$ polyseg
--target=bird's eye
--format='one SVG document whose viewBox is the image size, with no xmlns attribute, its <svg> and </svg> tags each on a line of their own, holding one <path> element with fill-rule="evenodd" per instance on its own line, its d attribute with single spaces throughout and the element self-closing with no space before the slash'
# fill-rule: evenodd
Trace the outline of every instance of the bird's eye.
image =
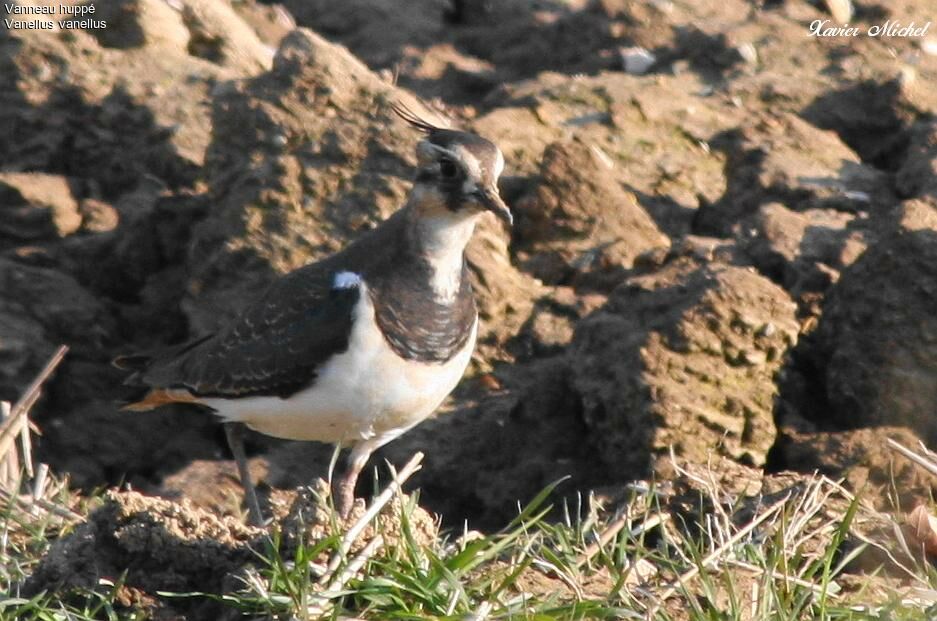
<svg viewBox="0 0 937 621">
<path fill-rule="evenodd" d="M 445 179 L 451 179 L 457 177 L 457 167 L 454 162 L 448 159 L 441 159 L 439 163 L 441 176 Z"/>
</svg>

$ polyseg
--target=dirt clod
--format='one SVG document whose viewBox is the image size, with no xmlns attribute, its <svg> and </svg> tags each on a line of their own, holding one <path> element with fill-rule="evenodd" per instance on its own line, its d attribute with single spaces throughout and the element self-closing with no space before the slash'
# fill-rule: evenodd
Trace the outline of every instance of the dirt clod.
<svg viewBox="0 0 937 621">
<path fill-rule="evenodd" d="M 669 241 L 632 195 L 622 189 L 610 173 L 607 157 L 596 148 L 579 142 L 553 143 L 544 152 L 540 173 L 540 182 L 532 194 L 517 203 L 518 216 L 515 234 L 525 269 L 548 284 L 580 284 L 584 280 L 614 280 L 617 271 L 619 281 L 624 270 L 631 268 L 636 257 L 646 251 L 669 246 Z"/>
<path fill-rule="evenodd" d="M 109 492 L 103 505 L 70 535 L 56 542 L 28 583 L 27 590 L 35 593 L 43 589 L 64 590 L 74 587 L 94 588 L 102 578 L 115 582 L 127 571 L 126 584 L 150 593 L 161 591 L 217 590 L 226 575 L 252 560 L 252 547 L 262 545 L 264 530 L 246 526 L 238 519 L 230 517 L 219 518 L 208 512 L 195 508 L 187 501 L 177 503 L 132 492 Z"/>
<path fill-rule="evenodd" d="M 897 502 L 899 506 L 910 508 L 929 496 L 933 487 L 933 477 L 888 447 L 884 438 L 892 438 L 907 447 L 917 447 L 920 441 L 916 435 L 904 427 L 881 427 L 829 432 L 801 431 L 792 426 L 780 429 L 780 436 L 772 454 L 774 468 L 788 468 L 807 473 L 817 471 L 834 479 L 844 477 L 849 489 L 862 490 L 863 495 L 883 511 L 895 510 Z"/>
<path fill-rule="evenodd" d="M 798 330 L 794 318 L 794 304 L 783 290 L 748 269 L 715 264 L 701 267 L 689 259 L 676 261 L 651 275 L 634 277 L 615 289 L 604 307 L 580 323 L 571 347 L 573 386 L 582 403 L 583 417 L 591 437 L 608 467 L 635 477 L 644 476 L 672 446 L 676 453 L 693 461 L 705 461 L 710 450 L 752 464 L 762 464 L 775 436 L 772 415 L 775 393 L 774 377 L 788 348 L 795 344 Z"/>
<path fill-rule="evenodd" d="M 826 298 L 821 321 L 817 330 L 813 360 L 822 373 L 816 380 L 829 404 L 823 420 L 843 428 L 886 426 L 908 426 L 931 444 L 937 441 L 937 427 L 929 414 L 930 405 L 937 396 L 935 358 L 932 345 L 936 331 L 932 310 L 937 300 L 937 285 L 932 267 L 937 259 L 937 230 L 931 228 L 934 218 L 929 207 L 919 204 L 908 206 L 900 223 L 873 245 L 843 273 L 837 285 Z"/>
<path fill-rule="evenodd" d="M 102 505 L 71 533 L 57 540 L 25 586 L 25 593 L 35 593 L 46 590 L 63 593 L 76 588 L 97 588 L 101 580 L 117 583 L 123 579 L 120 597 L 132 603 L 153 605 L 149 595 L 165 591 L 215 593 L 232 586 L 245 567 L 259 563 L 258 553 L 267 552 L 271 543 L 269 532 L 276 531 L 282 534 L 283 547 L 278 553 L 288 557 L 301 539 L 308 547 L 333 534 L 336 525 L 343 532 L 364 514 L 364 503 L 359 501 L 347 519 L 333 526 L 333 515 L 323 503 L 328 487 L 320 479 L 314 488 L 302 488 L 278 499 L 273 522 L 264 529 L 245 525 L 240 517 L 222 516 L 196 507 L 187 499 L 175 501 L 145 496 L 135 492 L 107 492 Z M 423 545 L 435 541 L 438 533 L 436 520 L 419 507 L 407 508 L 411 501 L 403 494 L 380 514 L 375 523 L 367 527 L 351 548 L 353 554 L 379 534 L 383 536 L 385 549 L 402 545 L 404 514 L 408 521 L 407 532 Z M 192 615 L 220 615 L 224 609 L 205 597 L 172 599 L 169 607 Z"/>
</svg>

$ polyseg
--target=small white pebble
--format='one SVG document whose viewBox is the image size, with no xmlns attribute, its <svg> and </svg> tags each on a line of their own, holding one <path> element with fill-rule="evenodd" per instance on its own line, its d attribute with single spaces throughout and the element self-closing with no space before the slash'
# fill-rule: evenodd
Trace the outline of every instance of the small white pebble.
<svg viewBox="0 0 937 621">
<path fill-rule="evenodd" d="M 871 202 L 871 198 L 869 194 L 865 192 L 861 191 L 844 191 L 844 196 L 849 199 L 864 202 Z"/>
<path fill-rule="evenodd" d="M 634 75 L 640 75 L 646 73 L 657 60 L 653 54 L 643 47 L 632 47 L 628 48 L 621 48 L 619 51 L 625 72 Z"/>
<path fill-rule="evenodd" d="M 937 56 L 937 38 L 930 37 L 923 40 L 920 45 L 923 52 L 928 55 L 933 56 Z"/>
<path fill-rule="evenodd" d="M 759 336 L 768 337 L 772 337 L 777 331 L 777 327 L 771 322 L 767 322 L 769 323 L 764 324 L 759 331 Z"/>
<path fill-rule="evenodd" d="M 596 145 L 590 145 L 590 149 L 595 157 L 600 162 L 608 169 L 614 169 L 614 162 L 601 148 Z"/>
<path fill-rule="evenodd" d="M 745 62 L 752 65 L 758 65 L 758 53 L 756 48 L 751 42 L 747 42 L 740 45 L 736 48 L 738 52 Z"/>
</svg>

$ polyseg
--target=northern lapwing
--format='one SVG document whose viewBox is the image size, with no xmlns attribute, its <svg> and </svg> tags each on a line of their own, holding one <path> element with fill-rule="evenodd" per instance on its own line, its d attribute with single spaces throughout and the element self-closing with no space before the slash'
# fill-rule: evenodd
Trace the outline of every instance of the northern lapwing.
<svg viewBox="0 0 937 621">
<path fill-rule="evenodd" d="M 480 214 L 488 210 L 510 226 L 513 218 L 496 187 L 505 162 L 498 147 L 476 134 L 433 126 L 404 108 L 394 107 L 398 114 L 425 135 L 416 146 L 418 165 L 414 185 L 403 208 L 333 256 L 281 276 L 236 319 L 212 335 L 158 352 L 118 357 L 116 366 L 133 371 L 125 383 L 139 390 L 125 410 L 144 411 L 170 403 L 193 403 L 209 408 L 224 421 L 227 438 L 238 467 L 252 523 L 264 523 L 247 466 L 242 436 L 244 426 L 274 437 L 325 442 L 351 448 L 345 469 L 332 488 L 337 509 L 344 518 L 352 509 L 356 480 L 373 452 L 427 418 L 457 385 L 469 362 L 475 345 L 478 318 L 464 253 Z"/>
</svg>

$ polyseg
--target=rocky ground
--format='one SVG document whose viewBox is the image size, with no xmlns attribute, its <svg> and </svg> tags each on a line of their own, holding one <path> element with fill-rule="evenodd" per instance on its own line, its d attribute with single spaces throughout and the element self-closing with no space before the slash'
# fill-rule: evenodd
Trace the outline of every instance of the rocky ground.
<svg viewBox="0 0 937 621">
<path fill-rule="evenodd" d="M 271 277 L 333 252 L 401 206 L 411 180 L 417 135 L 389 109 L 394 100 L 444 118 L 496 141 L 507 159 L 501 192 L 517 216 L 513 232 L 487 221 L 470 246 L 469 259 L 482 317 L 479 347 L 467 377 L 440 414 L 382 450 L 380 457 L 400 464 L 418 449 L 427 453 L 423 469 L 414 479 L 422 505 L 452 524 L 498 527 L 547 484 L 569 474 L 560 492 L 615 487 L 634 479 L 672 476 L 670 454 L 699 464 L 717 456 L 770 472 L 819 470 L 888 503 L 894 487 L 906 509 L 931 492 L 931 482 L 883 448 L 886 435 L 937 444 L 937 38 L 809 38 L 810 22 L 830 18 L 825 3 L 802 0 L 588 0 L 480 2 L 410 1 L 113 0 L 97 4 L 107 29 L 0 33 L 0 399 L 14 400 L 59 343 L 72 349 L 33 415 L 42 433 L 38 457 L 83 489 L 125 482 L 150 494 L 187 498 L 211 512 L 232 513 L 235 482 L 219 427 L 209 416 L 180 406 L 132 416 L 118 411 L 122 375 L 108 364 L 115 354 L 184 341 L 211 331 Z M 250 451 L 269 494 L 307 482 L 325 471 L 329 449 L 254 436 Z M 852 22 L 864 29 L 889 19 L 924 23 L 937 17 L 931 0 L 858 0 Z M 641 75 L 623 71 L 623 48 L 649 49 L 655 60 Z"/>
</svg>

